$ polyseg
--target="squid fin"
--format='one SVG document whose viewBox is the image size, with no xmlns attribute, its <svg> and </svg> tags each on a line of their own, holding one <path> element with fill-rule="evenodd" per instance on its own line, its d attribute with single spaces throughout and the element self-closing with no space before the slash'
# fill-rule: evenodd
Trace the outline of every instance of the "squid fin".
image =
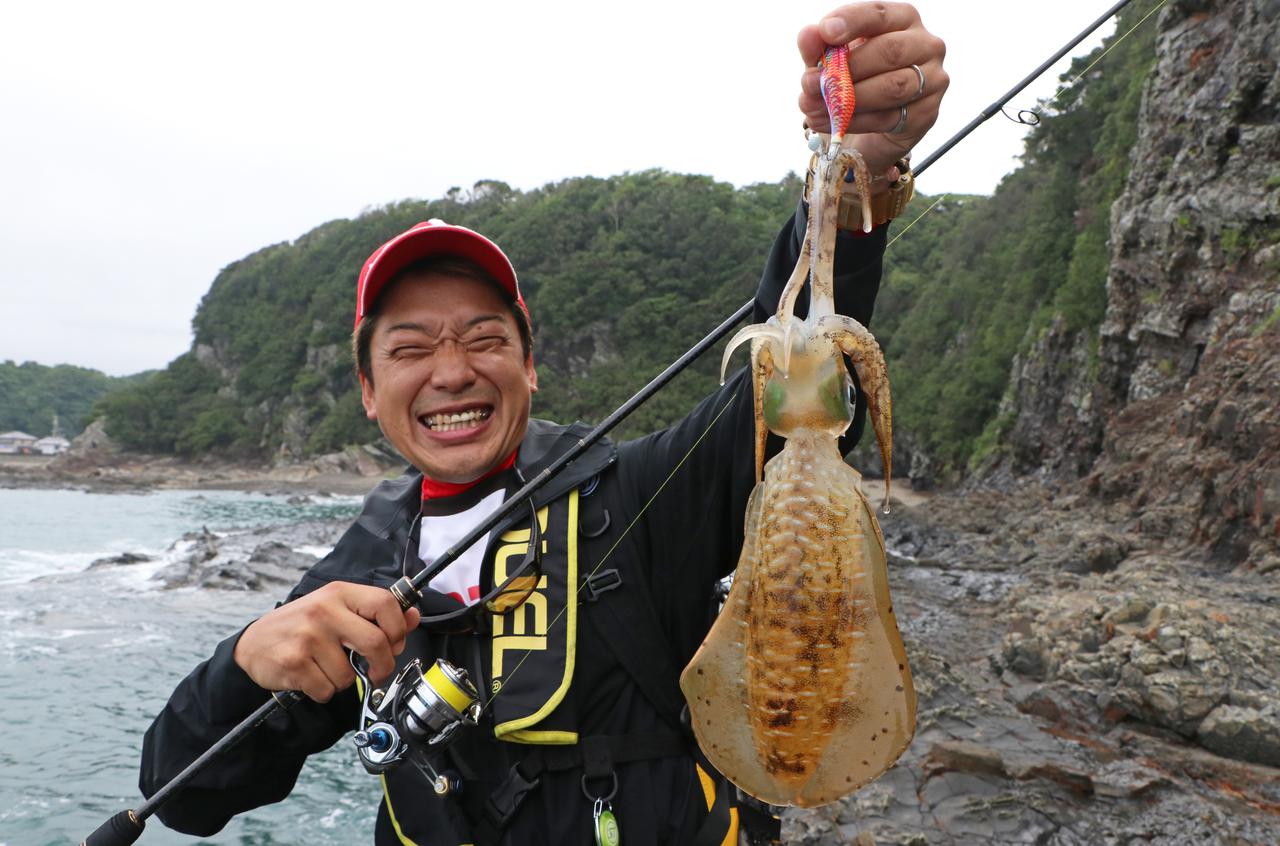
<svg viewBox="0 0 1280 846">
<path fill-rule="evenodd" d="M 753 590 L 753 578 L 764 485 L 756 485 L 747 506 L 744 544 L 730 592 L 722 610 L 697 652 L 681 674 L 680 685 L 689 706 L 692 726 L 700 747 L 714 766 L 728 779 L 752 795 L 777 793 L 776 778 L 767 772 L 757 751 L 748 716 L 747 665 L 747 636 Z"/>
</svg>

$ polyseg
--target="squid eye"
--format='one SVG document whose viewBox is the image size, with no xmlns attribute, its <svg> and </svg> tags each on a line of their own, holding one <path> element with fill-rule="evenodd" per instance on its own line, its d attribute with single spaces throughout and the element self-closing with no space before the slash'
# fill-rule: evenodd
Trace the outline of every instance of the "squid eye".
<svg viewBox="0 0 1280 846">
<path fill-rule="evenodd" d="M 846 402 L 849 412 L 850 417 L 853 416 L 856 406 L 856 389 L 854 384 L 850 378 L 846 375 L 845 379 L 846 395 Z"/>
</svg>

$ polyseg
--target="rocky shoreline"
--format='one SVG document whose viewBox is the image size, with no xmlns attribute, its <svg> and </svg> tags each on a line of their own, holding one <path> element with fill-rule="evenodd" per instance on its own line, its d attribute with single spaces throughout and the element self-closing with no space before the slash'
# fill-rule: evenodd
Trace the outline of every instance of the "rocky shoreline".
<svg viewBox="0 0 1280 846">
<path fill-rule="evenodd" d="M 75 452 L 57 456 L 0 456 L 0 488 L 71 489 L 108 493 L 162 489 L 259 491 L 270 493 L 306 494 L 311 493 L 365 494 L 381 480 L 401 474 L 404 463 L 378 448 L 365 446 L 315 458 L 308 461 L 270 465 L 210 460 L 190 463 L 174 457 L 117 452 Z"/>
<path fill-rule="evenodd" d="M 1280 842 L 1280 605 L 1273 572 L 1243 565 L 1227 571 L 1192 549 L 1158 546 L 1109 521 L 1104 508 L 1086 495 L 1028 485 L 1013 493 L 976 492 L 936 495 L 925 508 L 899 508 L 881 519 L 892 554 L 891 585 L 920 699 L 916 739 L 897 767 L 841 804 L 784 814 L 784 842 L 798 844 L 1160 843 L 1165 844 L 1271 844 Z"/>
</svg>

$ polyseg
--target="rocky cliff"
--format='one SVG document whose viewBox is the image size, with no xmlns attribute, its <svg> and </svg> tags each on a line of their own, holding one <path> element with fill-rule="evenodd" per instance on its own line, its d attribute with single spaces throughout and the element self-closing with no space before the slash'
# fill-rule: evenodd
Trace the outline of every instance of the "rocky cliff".
<svg viewBox="0 0 1280 846">
<path fill-rule="evenodd" d="M 1155 538 L 1178 538 L 1205 547 L 1220 566 L 1261 562 L 1276 554 L 1280 521 L 1280 284 L 1280 43 L 1279 0 L 1179 0 L 1159 14 L 1155 65 L 1145 85 L 1127 184 L 1111 210 L 1105 317 L 1099 330 L 1070 331 L 1059 318 L 1016 358 L 1002 411 L 1010 418 L 1002 459 L 985 468 L 984 481 L 1028 474 L 1055 479 L 1087 478 L 1091 490 L 1132 521 L 1138 533 Z"/>
</svg>

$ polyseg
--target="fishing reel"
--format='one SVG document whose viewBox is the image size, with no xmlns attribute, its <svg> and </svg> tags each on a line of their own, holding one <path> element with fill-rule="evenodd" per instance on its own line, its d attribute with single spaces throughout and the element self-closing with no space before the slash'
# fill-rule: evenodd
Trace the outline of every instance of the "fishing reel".
<svg viewBox="0 0 1280 846">
<path fill-rule="evenodd" d="M 399 672 L 385 689 L 374 687 L 369 681 L 363 658 L 352 652 L 351 661 L 364 691 L 359 731 L 353 737 L 362 764 L 370 774 L 383 774 L 409 759 L 427 776 L 437 794 L 443 796 L 459 788 L 460 780 L 438 772 L 429 764 L 428 755 L 442 750 L 455 739 L 464 726 L 474 726 L 480 717 L 481 707 L 476 689 L 465 671 L 443 659 L 438 659 L 424 672 L 421 659 L 413 659 Z"/>
</svg>

